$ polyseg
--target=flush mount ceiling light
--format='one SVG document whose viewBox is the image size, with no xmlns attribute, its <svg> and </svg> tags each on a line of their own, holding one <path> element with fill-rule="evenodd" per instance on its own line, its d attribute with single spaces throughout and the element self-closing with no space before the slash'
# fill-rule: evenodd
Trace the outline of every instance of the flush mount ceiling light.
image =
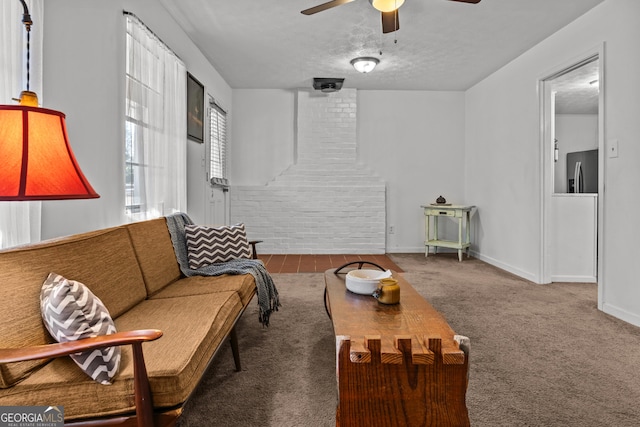
<svg viewBox="0 0 640 427">
<path fill-rule="evenodd" d="M 20 0 L 24 9 L 23 21 L 27 32 L 27 90 L 22 92 L 19 105 L 0 105 L 0 157 L 2 164 L 0 171 L 0 201 L 50 200 L 95 198 L 99 197 L 82 173 L 69 144 L 65 121 L 65 115 L 61 112 L 38 107 L 37 94 L 29 90 L 29 54 L 31 19 L 25 0 Z"/>
<path fill-rule="evenodd" d="M 368 73 L 372 71 L 377 65 L 380 61 L 376 58 L 372 57 L 360 57 L 354 59 L 350 61 L 351 65 L 359 72 L 364 73 Z"/>
<path fill-rule="evenodd" d="M 397 10 L 397 9 L 404 4 L 404 0 L 369 0 L 373 7 L 381 12 L 389 12 Z"/>
</svg>

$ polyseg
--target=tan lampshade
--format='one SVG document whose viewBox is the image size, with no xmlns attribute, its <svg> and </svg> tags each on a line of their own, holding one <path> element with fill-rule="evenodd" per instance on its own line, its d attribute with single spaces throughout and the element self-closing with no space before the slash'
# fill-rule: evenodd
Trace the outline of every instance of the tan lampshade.
<svg viewBox="0 0 640 427">
<path fill-rule="evenodd" d="M 403 4 L 405 0 L 369 0 L 373 7 L 381 12 L 390 12 L 395 10 L 399 8 Z"/>
<path fill-rule="evenodd" d="M 85 178 L 76 160 L 69 144 L 65 122 L 65 115 L 57 111 L 37 107 L 37 96 L 34 104 L 26 100 L 20 105 L 0 105 L 0 201 L 51 200 L 96 198 L 100 197 Z"/>
</svg>

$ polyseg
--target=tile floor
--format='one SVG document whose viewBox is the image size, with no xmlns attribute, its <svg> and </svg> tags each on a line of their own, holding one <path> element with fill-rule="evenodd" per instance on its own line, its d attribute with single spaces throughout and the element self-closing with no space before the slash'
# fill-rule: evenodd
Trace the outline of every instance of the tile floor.
<svg viewBox="0 0 640 427">
<path fill-rule="evenodd" d="M 367 261 L 375 263 L 386 269 L 390 269 L 399 272 L 403 271 L 390 258 L 385 255 L 353 255 L 349 254 L 305 255 L 295 254 L 297 255 L 259 255 L 259 257 L 264 263 L 270 273 L 298 273 L 323 272 L 329 269 L 335 269 L 349 262 L 356 261 Z M 367 268 L 366 263 L 362 268 Z"/>
</svg>

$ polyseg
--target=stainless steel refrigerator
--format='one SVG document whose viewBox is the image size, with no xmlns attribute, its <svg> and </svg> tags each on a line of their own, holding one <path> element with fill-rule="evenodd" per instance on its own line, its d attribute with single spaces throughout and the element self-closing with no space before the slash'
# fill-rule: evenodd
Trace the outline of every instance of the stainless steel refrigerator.
<svg viewBox="0 0 640 427">
<path fill-rule="evenodd" d="M 575 152 L 567 154 L 567 193 L 598 193 L 598 149 L 585 151 Z"/>
</svg>

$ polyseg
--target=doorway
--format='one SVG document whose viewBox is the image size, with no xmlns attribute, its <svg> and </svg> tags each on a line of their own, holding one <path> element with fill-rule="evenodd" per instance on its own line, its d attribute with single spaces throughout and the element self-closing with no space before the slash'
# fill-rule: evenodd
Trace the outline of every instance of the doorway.
<svg viewBox="0 0 640 427">
<path fill-rule="evenodd" d="M 542 113 L 542 207 L 541 282 L 597 282 L 600 290 L 601 264 L 600 258 L 602 237 L 603 165 L 604 144 L 603 139 L 603 84 L 602 49 L 600 48 L 562 66 L 540 81 Z"/>
</svg>

